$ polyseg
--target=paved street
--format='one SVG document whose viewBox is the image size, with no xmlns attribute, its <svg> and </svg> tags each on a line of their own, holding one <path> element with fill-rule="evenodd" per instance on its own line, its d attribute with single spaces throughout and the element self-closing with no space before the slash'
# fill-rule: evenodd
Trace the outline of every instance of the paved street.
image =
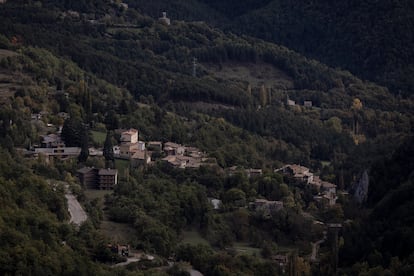
<svg viewBox="0 0 414 276">
<path fill-rule="evenodd" d="M 69 222 L 73 223 L 78 226 L 82 224 L 87 219 L 87 215 L 80 204 L 76 198 L 72 193 L 68 192 L 67 192 L 65 196 L 67 198 L 68 204 L 68 209 L 71 217 Z"/>
</svg>

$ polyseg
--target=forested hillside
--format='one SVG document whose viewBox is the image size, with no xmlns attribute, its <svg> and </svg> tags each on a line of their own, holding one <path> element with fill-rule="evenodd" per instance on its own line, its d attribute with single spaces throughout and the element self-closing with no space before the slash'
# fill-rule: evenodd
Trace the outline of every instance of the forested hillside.
<svg viewBox="0 0 414 276">
<path fill-rule="evenodd" d="M 409 265 L 413 260 L 413 219 L 411 209 L 413 204 L 411 199 L 413 194 L 414 183 L 413 182 L 414 163 L 413 156 L 413 138 L 411 137 L 404 142 L 394 153 L 391 157 L 379 160 L 371 167 L 371 184 L 373 188 L 369 193 L 368 201 L 372 211 L 362 216 L 359 221 L 360 224 L 354 224 L 347 227 L 344 232 L 345 245 L 341 254 L 345 263 L 361 270 L 367 270 L 369 266 L 376 267 L 377 272 L 381 270 L 380 268 L 390 264 L 393 274 L 409 275 L 411 273 Z M 358 259 L 360 263 L 354 264 Z"/>
<path fill-rule="evenodd" d="M 414 7 L 412 1 L 348 1 L 344 2 L 308 1 L 298 1 L 294 2 L 281 0 L 243 1 L 237 4 L 231 1 L 200 0 L 191 2 L 175 0 L 167 4 L 162 1 L 139 1 L 128 1 L 154 17 L 163 10 L 169 11 L 173 17 L 178 19 L 203 20 L 223 29 L 260 38 L 286 46 L 307 56 L 315 58 L 334 67 L 338 67 L 348 70 L 364 79 L 368 79 L 389 87 L 395 95 L 409 96 L 413 94 L 413 88 L 412 76 L 414 71 L 413 62 L 414 58 L 413 53 Z M 191 7 L 201 7 L 202 5 L 209 6 L 202 11 Z"/>
<path fill-rule="evenodd" d="M 6 275 L 20 274 L 25 275 L 89 275 L 93 274 L 110 275 L 108 272 L 91 260 L 101 258 L 100 248 L 105 241 L 90 224 L 86 223 L 78 230 L 65 222 L 68 216 L 67 210 L 67 204 L 64 198 L 64 187 L 47 181 L 36 172 L 31 171 L 37 165 L 27 161 L 3 148 L 6 144 L 2 143 L 1 152 L 2 157 L 0 165 L 1 174 L 0 179 L 0 195 L 1 203 L 0 226 L 0 242 L 2 250 L 0 254 L 1 274 Z"/>
<path fill-rule="evenodd" d="M 273 11 L 287 9 L 292 12 L 313 12 L 318 6 L 295 5 L 292 9 L 275 1 L 245 1 L 232 10 L 226 1 L 195 1 L 126 1 L 9 1 L 0 5 L 0 102 L 0 142 L 4 158 L 0 165 L 0 194 L 5 207 L 0 216 L 0 239 L 3 251 L 0 260 L 2 274 L 57 274 L 186 275 L 191 266 L 206 275 L 261 275 L 359 273 L 390 273 L 408 275 L 412 272 L 412 221 L 409 215 L 413 165 L 412 142 L 414 118 L 414 103 L 411 99 L 397 96 L 393 92 L 402 82 L 388 88 L 359 78 L 347 71 L 335 69 L 288 48 L 251 36 L 260 21 L 249 22 L 265 9 L 268 13 L 262 20 L 271 18 L 283 21 L 291 15 L 286 12 L 275 18 Z M 138 129 L 140 142 L 173 142 L 188 146 L 207 161 L 202 166 L 183 169 L 166 163 L 167 152 L 151 149 L 151 163 L 136 167 L 129 160 L 115 159 L 112 146 L 122 144 L 120 132 L 129 129 Z M 82 184 L 76 175 L 84 166 L 117 169 L 119 180 L 112 191 L 96 191 Z M 67 147 L 79 147 L 80 156 L 49 159 L 36 152 L 47 135 L 60 135 Z M 70 223 L 64 189 L 71 189 L 88 213 L 89 219 L 79 227 Z M 286 164 L 293 164 L 319 180 L 318 184 L 335 190 L 333 198 L 327 203 L 321 190 L 280 170 Z M 126 259 L 109 250 L 109 244 L 126 243 L 141 256 L 152 256 L 122 267 L 111 266 Z M 370 180 L 366 201 L 356 203 L 352 195 L 364 171 L 368 173 Z M 317 28 L 308 45 L 296 49 L 318 57 L 311 40 L 319 37 Z M 171 9 L 171 25 L 159 20 L 159 11 Z M 208 22 L 219 23 L 243 35 L 237 35 L 212 26 Z M 387 66 L 400 63 L 399 53 L 392 52 L 399 58 L 386 58 Z M 342 225 L 337 241 L 330 225 Z M 333 7 L 323 6 L 328 21 Z M 286 35 L 289 42 L 298 43 L 297 36 Z M 331 50 L 327 41 L 325 52 L 329 62 Z M 360 62 L 343 56 L 350 66 Z M 412 65 L 406 61 L 399 68 L 404 71 Z M 292 24 L 292 34 L 302 27 Z M 402 236 L 405 242 L 391 243 Z M 407 61 L 412 49 L 406 48 Z M 263 202 L 274 207 L 259 207 Z M 221 202 L 218 207 L 212 204 L 213 200 Z M 342 37 L 331 41 L 339 44 Z"/>
</svg>

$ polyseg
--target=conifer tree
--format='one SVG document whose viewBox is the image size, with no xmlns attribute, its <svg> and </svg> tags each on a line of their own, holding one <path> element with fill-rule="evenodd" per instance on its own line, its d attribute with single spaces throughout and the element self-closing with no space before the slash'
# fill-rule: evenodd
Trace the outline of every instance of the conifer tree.
<svg viewBox="0 0 414 276">
<path fill-rule="evenodd" d="M 82 141 L 81 142 L 82 136 L 82 122 L 79 118 L 75 118 L 71 117 L 64 122 L 61 135 L 65 143 L 65 145 L 70 147 L 75 146 L 80 146 Z"/>
<path fill-rule="evenodd" d="M 104 144 L 103 154 L 105 158 L 107 166 L 108 167 L 112 167 L 114 160 L 114 154 L 112 140 L 112 136 L 110 131 L 108 131 L 106 137 Z"/>
<path fill-rule="evenodd" d="M 81 138 L 81 151 L 79 156 L 78 157 L 78 161 L 83 163 L 84 161 L 85 163 L 88 158 L 89 154 L 89 150 L 88 143 L 89 142 L 88 131 L 87 127 L 85 125 L 82 127 Z"/>
</svg>

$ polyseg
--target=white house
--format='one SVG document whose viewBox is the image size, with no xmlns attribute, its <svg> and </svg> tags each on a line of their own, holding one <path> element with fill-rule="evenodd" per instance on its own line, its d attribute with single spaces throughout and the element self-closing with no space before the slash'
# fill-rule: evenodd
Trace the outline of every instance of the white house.
<svg viewBox="0 0 414 276">
<path fill-rule="evenodd" d="M 171 24 L 171 20 L 167 17 L 167 13 L 166 12 L 162 12 L 162 16 L 163 17 L 159 18 L 159 21 L 163 23 L 168 26 L 169 25 Z"/>
</svg>

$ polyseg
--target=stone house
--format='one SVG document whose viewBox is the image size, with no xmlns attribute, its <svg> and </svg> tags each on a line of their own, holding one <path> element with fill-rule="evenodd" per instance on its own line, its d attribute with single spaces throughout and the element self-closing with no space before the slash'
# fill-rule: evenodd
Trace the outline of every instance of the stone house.
<svg viewBox="0 0 414 276">
<path fill-rule="evenodd" d="M 306 183 L 309 184 L 314 181 L 313 180 L 313 173 L 310 172 L 309 168 L 295 164 L 288 164 L 290 165 L 286 165 L 279 169 L 275 170 L 275 172 L 282 172 L 282 173 L 293 177 L 298 180 Z"/>
<path fill-rule="evenodd" d="M 319 191 L 318 195 L 314 197 L 315 200 L 320 202 L 323 201 L 327 202 L 327 204 L 331 206 L 336 204 L 337 197 L 336 192 L 336 185 L 326 181 L 321 180 L 318 176 L 315 176 L 313 181 L 309 184 L 315 187 Z"/>
<path fill-rule="evenodd" d="M 149 141 L 147 144 L 147 148 L 150 150 L 156 151 L 160 151 L 161 152 L 163 148 L 162 146 L 162 142 L 160 141 Z"/>
<path fill-rule="evenodd" d="M 151 163 L 151 152 L 144 150 L 143 151 L 139 150 L 138 149 L 131 157 L 131 166 L 134 168 L 147 165 Z"/>
<path fill-rule="evenodd" d="M 185 147 L 179 144 L 178 144 L 171 142 L 168 142 L 164 143 L 164 152 L 168 155 L 184 155 L 185 151 Z"/>
<path fill-rule="evenodd" d="M 318 176 L 314 176 L 312 172 L 310 172 L 309 168 L 294 164 L 292 165 L 286 165 L 279 169 L 275 170 L 275 172 L 281 172 L 311 186 L 315 187 L 318 192 L 318 195 L 314 196 L 314 199 L 319 202 L 325 201 L 331 206 L 335 204 L 337 199 L 336 192 L 336 185 L 326 181 L 321 180 Z"/>
<path fill-rule="evenodd" d="M 121 137 L 120 139 L 121 143 L 129 143 L 134 144 L 138 142 L 138 134 L 139 136 L 138 130 L 134 129 L 130 128 L 132 129 L 126 130 L 128 131 L 124 131 L 121 133 Z"/>
<path fill-rule="evenodd" d="M 138 151 L 138 143 L 134 143 L 126 142 L 124 143 L 122 143 L 119 147 L 119 157 L 125 159 L 130 159 L 134 154 L 134 153 Z"/>
</svg>

